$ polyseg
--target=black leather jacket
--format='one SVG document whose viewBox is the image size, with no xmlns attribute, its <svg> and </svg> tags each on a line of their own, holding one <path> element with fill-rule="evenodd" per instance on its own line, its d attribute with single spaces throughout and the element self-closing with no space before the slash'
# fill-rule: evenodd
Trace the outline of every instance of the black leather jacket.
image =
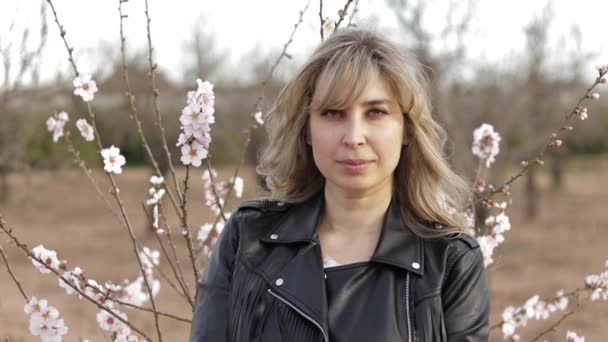
<svg viewBox="0 0 608 342">
<path fill-rule="evenodd" d="M 220 236 L 205 273 L 199 282 L 199 292 L 194 313 L 190 341 L 239 342 L 263 341 L 268 342 L 329 342 L 323 263 L 319 253 L 311 253 L 319 247 L 315 232 L 323 200 L 314 199 L 298 204 L 258 200 L 244 202 L 229 220 Z M 386 294 L 404 305 L 393 306 L 402 310 L 393 316 L 403 318 L 399 323 L 400 336 L 389 337 L 389 341 L 488 341 L 490 308 L 489 293 L 482 253 L 475 239 L 464 235 L 449 239 L 421 239 L 401 224 L 398 208 L 392 202 L 386 215 L 380 240 L 370 261 L 385 270 L 379 286 L 395 289 Z M 384 306 L 366 304 L 365 310 L 380 312 L 390 309 Z"/>
</svg>

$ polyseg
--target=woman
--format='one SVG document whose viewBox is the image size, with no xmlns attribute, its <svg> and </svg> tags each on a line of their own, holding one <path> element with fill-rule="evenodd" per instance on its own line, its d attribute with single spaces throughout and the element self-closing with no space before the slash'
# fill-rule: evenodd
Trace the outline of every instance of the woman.
<svg viewBox="0 0 608 342">
<path fill-rule="evenodd" d="M 475 240 L 464 233 L 468 226 L 463 213 L 470 195 L 468 184 L 451 170 L 442 153 L 446 133 L 433 120 L 419 65 L 383 38 L 367 31 L 344 30 L 336 33 L 319 46 L 310 59 L 281 93 L 266 120 L 269 142 L 262 154 L 258 172 L 265 176 L 270 193 L 267 199 L 246 202 L 232 215 L 220 237 L 205 274 L 200 282 L 190 341 L 332 341 L 488 341 L 489 294 L 482 254 Z"/>
</svg>

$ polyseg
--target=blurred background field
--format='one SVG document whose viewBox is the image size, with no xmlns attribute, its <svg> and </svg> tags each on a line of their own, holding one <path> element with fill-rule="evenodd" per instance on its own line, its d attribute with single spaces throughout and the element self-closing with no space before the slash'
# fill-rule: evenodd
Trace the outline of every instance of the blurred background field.
<svg viewBox="0 0 608 342">
<path fill-rule="evenodd" d="M 492 293 L 492 322 L 497 322 L 506 305 L 520 305 L 534 294 L 550 297 L 559 289 L 570 290 L 582 286 L 585 275 L 601 272 L 608 255 L 608 212 L 605 207 L 608 200 L 608 155 L 592 158 L 576 158 L 567 163 L 563 189 L 551 191 L 550 178 L 544 173 L 540 174 L 540 215 L 532 221 L 525 219 L 520 186 L 514 187 L 514 204 L 510 211 L 513 228 L 506 235 L 506 242 L 497 249 L 494 265 L 489 268 Z M 60 258 L 68 259 L 69 265 L 82 267 L 88 276 L 99 281 L 119 282 L 125 278 L 133 279 L 137 271 L 127 234 L 106 211 L 81 172 L 71 169 L 58 172 L 35 171 L 29 174 L 10 175 L 9 182 L 14 191 L 11 199 L 0 206 L 0 210 L 18 235 L 32 247 L 39 243 L 58 251 Z M 8 247 L 7 252 L 16 274 L 25 285 L 28 294 L 46 298 L 60 310 L 70 330 L 68 341 L 76 341 L 79 335 L 94 341 L 102 340 L 95 318 L 95 307 L 73 296 L 67 297 L 54 276 L 40 274 L 18 249 Z M 137 236 L 144 245 L 157 246 L 143 215 L 140 203 L 145 199 L 150 171 L 144 168 L 129 168 L 119 179 L 120 188 L 134 223 Z M 9 336 L 11 341 L 35 341 L 27 332 L 27 317 L 22 313 L 23 300 L 14 284 L 3 272 L 0 283 L 0 336 Z M 586 304 L 582 311 L 570 318 L 554 333 L 547 336 L 549 341 L 563 341 L 567 329 L 578 331 L 586 336 L 588 341 L 604 341 L 608 333 L 603 323 L 608 317 L 608 306 L 602 301 Z M 197 227 L 212 220 L 210 212 L 203 204 L 202 181 L 198 175 L 192 179 L 189 207 L 192 227 Z M 190 318 L 190 308 L 164 283 L 157 303 L 164 311 Z M 187 324 L 162 319 L 165 336 L 170 342 L 187 340 L 189 329 Z M 130 319 L 151 332 L 154 328 L 152 316 L 127 310 Z M 245 179 L 245 198 L 255 197 L 255 175 L 251 167 L 242 171 Z M 542 324 L 531 323 L 522 336 L 530 338 L 560 316 L 555 315 Z M 232 176 L 233 165 L 225 165 L 219 170 L 221 180 Z M 188 261 L 184 243 L 179 242 L 184 264 Z M 492 341 L 502 341 L 501 334 L 495 330 Z M 161 269 L 170 274 L 167 264 L 161 261 Z M 191 274 L 186 272 L 188 279 L 192 280 Z M 180 169 L 180 178 L 185 175 Z"/>
<path fill-rule="evenodd" d="M 435 116 L 450 136 L 445 151 L 456 170 L 472 180 L 478 164 L 471 152 L 472 131 L 483 123 L 491 123 L 502 136 L 501 151 L 487 180 L 495 185 L 509 177 L 521 160 L 530 159 L 571 110 L 598 74 L 593 67 L 608 62 L 604 20 L 608 2 L 598 0 L 494 1 L 420 1 L 374 0 L 357 2 L 357 13 L 351 8 L 344 23 L 379 31 L 419 58 L 428 74 Z M 0 213 L 30 247 L 42 243 L 98 281 L 132 279 L 138 274 L 127 235 L 98 198 L 80 169 L 76 168 L 63 140 L 53 143 L 44 121 L 55 112 L 68 111 L 71 121 L 66 125 L 85 164 L 92 169 L 106 195 L 109 189 L 95 144 L 82 141 L 74 124 L 78 118 L 88 118 L 86 104 L 73 94 L 71 66 L 46 1 L 21 2 L 9 0 L 0 3 Z M 565 135 L 563 147 L 544 155 L 545 167 L 530 172 L 513 186 L 514 205 L 507 210 L 514 228 L 506 234 L 506 242 L 498 248 L 490 272 L 493 299 L 492 323 L 498 322 L 505 306 L 522 304 L 534 294 L 551 297 L 559 289 L 581 288 L 585 275 L 601 272 L 608 257 L 608 91 L 598 87 L 599 101 L 584 103 L 590 108 L 587 121 L 571 120 L 574 131 Z M 201 4 L 191 0 L 179 4 L 150 1 L 160 113 L 175 166 L 179 164 L 179 152 L 174 146 L 179 130 L 179 114 L 197 77 L 215 83 L 217 121 L 212 127 L 211 162 L 226 181 L 239 160 L 247 126 L 270 66 L 279 55 L 306 1 L 282 1 L 250 2 L 227 0 Z M 145 245 L 156 245 L 140 203 L 145 201 L 152 171 L 128 108 L 119 44 L 117 4 L 99 0 L 83 2 L 56 0 L 55 4 L 81 68 L 92 75 L 100 89 L 91 104 L 104 147 L 117 145 L 128 160 L 123 174 L 116 177 L 138 237 Z M 125 5 L 126 62 L 132 91 L 146 137 L 164 173 L 168 170 L 157 125 L 150 82 L 143 2 L 128 1 Z M 2 234 L 0 241 L 28 294 L 43 297 L 59 309 L 71 331 L 65 341 L 77 341 L 79 336 L 95 341 L 103 339 L 95 319 L 95 307 L 73 297 L 66 297 L 53 276 L 39 274 L 17 249 L 10 247 Z M 264 89 L 259 109 L 266 113 L 275 97 L 319 41 L 319 3 L 313 1 L 286 55 Z M 0 338 L 7 336 L 13 341 L 37 341 L 29 335 L 21 296 L 1 265 L 0 270 Z M 566 329 L 576 330 L 590 341 L 608 341 L 608 304 L 604 301 L 589 304 L 546 337 L 551 341 L 564 341 Z M 245 199 L 255 197 L 257 179 L 254 170 L 257 154 L 266 138 L 262 128 L 256 128 L 244 157 Z M 195 228 L 213 219 L 204 204 L 201 171 L 193 171 L 188 206 L 191 225 Z M 165 311 L 190 318 L 190 309 L 165 283 L 159 296 L 159 306 Z M 163 328 L 168 341 L 186 341 L 189 325 L 162 319 Z M 152 317 L 128 310 L 130 319 L 152 333 Z M 325 1 L 324 15 L 335 20 L 345 1 Z M 550 324 L 533 322 L 524 332 L 524 342 Z M 184 243 L 180 241 L 183 263 L 188 262 Z M 492 341 L 503 340 L 499 331 L 493 332 Z M 184 169 L 178 168 L 178 180 L 183 180 Z"/>
</svg>

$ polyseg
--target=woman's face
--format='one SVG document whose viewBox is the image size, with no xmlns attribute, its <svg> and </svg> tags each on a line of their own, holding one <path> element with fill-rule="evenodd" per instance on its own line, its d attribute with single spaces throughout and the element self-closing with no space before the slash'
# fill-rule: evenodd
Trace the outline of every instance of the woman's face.
<svg viewBox="0 0 608 342">
<path fill-rule="evenodd" d="M 388 80 L 378 73 L 374 73 L 367 81 L 366 86 L 360 96 L 348 107 L 342 110 L 327 108 L 311 112 L 309 123 L 309 143 L 312 147 L 315 164 L 326 179 L 326 187 L 348 193 L 361 194 L 385 190 L 392 191 L 392 175 L 398 163 L 405 135 L 404 118 L 394 92 Z M 314 89 L 325 89 L 327 80 L 320 77 Z M 313 94 L 313 104 L 317 94 Z"/>
</svg>

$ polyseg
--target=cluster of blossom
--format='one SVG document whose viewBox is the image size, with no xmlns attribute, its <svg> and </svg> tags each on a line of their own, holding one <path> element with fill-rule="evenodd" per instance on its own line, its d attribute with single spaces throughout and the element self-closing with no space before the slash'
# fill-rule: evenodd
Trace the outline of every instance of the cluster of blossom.
<svg viewBox="0 0 608 342">
<path fill-rule="evenodd" d="M 120 301 L 135 305 L 141 306 L 150 299 L 146 288 L 145 281 L 146 279 L 150 286 L 154 297 L 160 292 L 160 281 L 154 278 L 153 267 L 159 265 L 160 253 L 156 250 L 151 250 L 145 246 L 143 249 L 138 254 L 138 255 L 143 267 L 143 274 L 139 276 L 132 282 L 125 280 L 125 284 L 121 289 L 121 293 L 118 298 Z"/>
<path fill-rule="evenodd" d="M 591 299 L 593 301 L 600 300 L 598 299 L 608 300 L 608 260 L 606 260 L 605 265 L 605 271 L 599 274 L 595 275 L 590 275 L 585 278 L 585 287 L 592 290 Z"/>
<path fill-rule="evenodd" d="M 165 194 L 165 189 L 161 187 L 164 182 L 164 177 L 155 175 L 150 178 L 150 182 L 153 186 L 149 188 L 149 194 L 151 197 L 146 201 L 146 205 L 153 206 L 153 226 L 158 234 L 164 233 L 164 230 L 159 228 L 159 209 L 158 207 L 159 203 Z"/>
<path fill-rule="evenodd" d="M 30 258 L 34 267 L 44 274 L 52 273 L 51 272 L 48 267 L 58 272 L 61 265 L 61 263 L 59 260 L 55 251 L 46 249 L 43 245 L 39 245 L 33 248 L 32 253 L 35 257 L 41 260 L 48 268 L 43 265 L 39 263 L 36 259 Z"/>
<path fill-rule="evenodd" d="M 232 185 L 233 189 L 234 187 L 235 195 L 238 199 L 242 196 L 244 184 L 242 177 L 236 177 L 229 182 L 219 181 L 217 178 L 217 172 L 212 168 L 210 174 L 208 169 L 204 171 L 202 177 L 204 189 L 205 203 L 216 216 L 220 214 L 224 204 L 224 198 Z"/>
<path fill-rule="evenodd" d="M 99 310 L 96 316 L 98 324 L 102 330 L 110 332 L 112 334 L 114 342 L 145 342 L 145 340 L 140 338 L 136 335 L 131 335 L 131 330 L 127 324 L 121 321 L 112 315 L 108 312 L 104 310 Z M 126 314 L 115 309 L 110 309 L 113 313 L 122 318 L 123 320 L 128 321 L 128 318 Z"/>
<path fill-rule="evenodd" d="M 82 75 L 77 77 L 73 80 L 73 84 L 75 88 L 74 94 L 80 96 L 84 102 L 88 102 L 94 99 L 94 94 L 98 91 L 95 81 L 91 79 L 90 75 Z"/>
<path fill-rule="evenodd" d="M 53 115 L 47 119 L 46 123 L 48 131 L 53 133 L 53 141 L 56 142 L 64 135 L 64 127 L 66 122 L 69 121 L 69 117 L 66 112 L 62 111 L 62 112 Z"/>
<path fill-rule="evenodd" d="M 101 154 L 103 158 L 104 166 L 104 170 L 109 173 L 113 173 L 118 174 L 122 173 L 122 167 L 126 162 L 125 157 L 120 154 L 120 149 L 113 145 L 109 148 L 102 149 Z"/>
<path fill-rule="evenodd" d="M 546 302 L 540 299 L 539 295 L 536 295 L 526 301 L 524 305 L 520 307 L 509 306 L 503 311 L 502 318 L 502 330 L 504 338 L 517 341 L 520 337 L 515 333 L 518 328 L 527 326 L 528 320 L 533 319 L 539 320 L 541 319 L 546 320 L 550 315 L 558 310 L 564 311 L 568 305 L 569 301 L 562 290 L 557 292 L 555 300 L 551 302 Z"/>
<path fill-rule="evenodd" d="M 504 233 L 511 229 L 511 225 L 509 217 L 505 213 L 507 206 L 506 202 L 493 204 L 502 211 L 497 216 L 489 216 L 485 221 L 485 223 L 488 228 L 489 234 L 476 237 L 484 257 L 484 263 L 486 267 L 493 263 L 493 253 L 495 248 L 504 241 Z"/>
<path fill-rule="evenodd" d="M 484 164 L 488 169 L 495 160 L 495 156 L 499 154 L 499 145 L 501 138 L 499 134 L 494 131 L 494 127 L 492 125 L 484 123 L 478 128 L 474 130 L 473 135 L 472 153 L 486 163 Z"/>
<path fill-rule="evenodd" d="M 65 325 L 64 320 L 60 318 L 59 311 L 55 308 L 48 305 L 48 301 L 43 299 L 39 301 L 36 297 L 32 297 L 29 302 L 25 304 L 24 309 L 25 313 L 30 317 L 29 326 L 30 333 L 34 336 L 39 336 L 43 342 L 61 342 L 68 331 L 68 327 Z"/>
<path fill-rule="evenodd" d="M 223 230 L 226 222 L 221 219 L 216 223 L 214 230 L 213 225 L 208 223 L 201 226 L 197 235 L 197 239 L 199 243 L 199 248 L 201 248 L 204 255 L 209 258 L 211 254 L 214 249 L 217 239 Z M 231 214 L 230 212 L 225 212 L 226 220 L 228 220 Z"/>
<path fill-rule="evenodd" d="M 76 266 L 73 270 L 64 272 L 58 282 L 68 295 L 78 294 L 79 299 L 83 299 L 81 293 L 75 290 L 74 287 L 101 305 L 107 308 L 126 320 L 127 315 L 114 309 L 115 303 L 112 299 L 116 298 L 121 301 L 136 305 L 143 305 L 149 298 L 145 287 L 143 275 L 129 284 L 127 280 L 124 287 L 107 282 L 105 286 L 98 284 L 95 280 L 85 278 L 83 270 Z M 46 334 L 54 336 L 66 335 L 68 327 L 64 327 L 63 320 L 58 319 L 58 312 L 53 308 L 45 309 L 47 305 L 46 301 L 36 301 L 35 296 L 25 308 L 27 314 L 36 311 L 42 312 L 41 317 L 47 320 L 41 320 L 36 316 L 32 315 L 30 322 L 30 330 L 33 335 L 43 337 L 43 341 L 61 341 L 61 337 L 57 339 L 45 339 Z M 116 342 L 140 342 L 139 337 L 130 334 L 130 328 L 104 310 L 100 310 L 97 315 L 97 320 L 101 328 L 112 333 Z M 32 254 L 43 262 L 48 268 L 32 258 L 33 265 L 42 273 L 50 273 L 49 267 L 58 272 L 61 268 L 65 269 L 65 262 L 60 262 L 55 251 L 47 249 L 40 245 L 32 249 Z M 160 281 L 153 279 L 153 266 L 159 264 L 160 255 L 158 251 L 144 247 L 139 255 L 144 270 L 144 274 L 152 287 L 153 296 L 157 295 L 160 289 Z"/>
<path fill-rule="evenodd" d="M 181 160 L 184 165 L 190 165 L 199 167 L 208 154 L 209 145 L 211 141 L 210 130 L 210 125 L 215 122 L 214 114 L 215 96 L 213 90 L 213 84 L 207 81 L 204 82 L 197 78 L 198 87 L 196 91 L 189 91 L 187 94 L 187 105 L 183 109 L 180 118 L 182 133 L 180 133 L 176 146 L 181 146 L 182 155 Z"/>
<path fill-rule="evenodd" d="M 571 331 L 567 331 L 567 336 L 566 334 L 567 342 L 585 342 L 585 337 L 583 336 L 578 336 L 575 332 Z"/>
</svg>

